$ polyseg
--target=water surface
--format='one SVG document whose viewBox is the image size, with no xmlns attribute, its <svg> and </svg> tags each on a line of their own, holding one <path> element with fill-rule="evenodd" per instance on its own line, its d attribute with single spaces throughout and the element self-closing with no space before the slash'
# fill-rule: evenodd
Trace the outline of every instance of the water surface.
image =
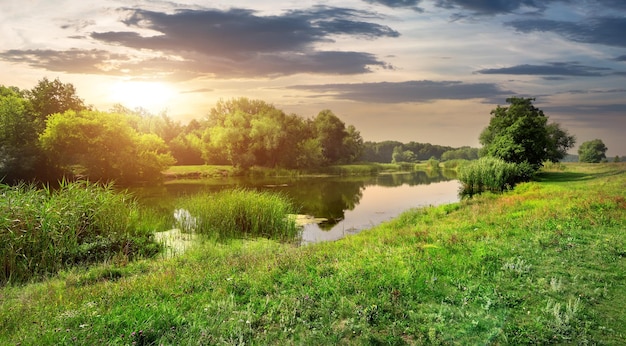
<svg viewBox="0 0 626 346">
<path fill-rule="evenodd" d="M 159 186 L 136 188 L 130 190 L 139 197 L 140 202 L 152 206 L 172 215 L 177 206 L 177 199 L 203 192 L 215 192 L 225 189 L 240 187 L 278 192 L 290 198 L 299 209 L 299 213 L 327 220 L 321 223 L 304 225 L 302 239 L 303 244 L 324 241 L 331 241 L 370 228 L 395 217 L 407 210 L 412 208 L 450 203 L 458 201 L 459 182 L 440 174 L 429 175 L 424 172 L 403 172 L 383 174 L 372 176 L 342 177 L 298 177 L 260 178 L 238 177 L 169 181 Z"/>
</svg>

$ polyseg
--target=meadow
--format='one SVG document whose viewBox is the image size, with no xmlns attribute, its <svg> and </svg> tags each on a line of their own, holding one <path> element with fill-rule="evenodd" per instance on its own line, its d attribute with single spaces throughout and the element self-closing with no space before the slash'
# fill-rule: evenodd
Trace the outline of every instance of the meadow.
<svg viewBox="0 0 626 346">
<path fill-rule="evenodd" d="M 94 266 L 64 268 L 56 276 L 26 284 L 10 284 L 0 288 L 0 344 L 45 345 L 104 344 L 110 345 L 317 344 L 389 344 L 393 345 L 450 344 L 619 344 L 626 339 L 625 291 L 626 281 L 626 163 L 552 165 L 540 172 L 535 181 L 520 184 L 502 194 L 486 193 L 449 205 L 411 210 L 389 222 L 339 241 L 303 246 L 273 240 L 249 238 L 225 239 L 206 238 L 179 256 L 112 262 Z"/>
</svg>

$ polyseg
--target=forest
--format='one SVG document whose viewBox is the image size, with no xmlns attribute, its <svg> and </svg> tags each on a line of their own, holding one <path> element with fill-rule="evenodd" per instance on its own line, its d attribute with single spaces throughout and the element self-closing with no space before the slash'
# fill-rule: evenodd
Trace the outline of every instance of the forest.
<svg viewBox="0 0 626 346">
<path fill-rule="evenodd" d="M 0 178 L 5 182 L 30 181 L 53 182 L 62 178 L 75 179 L 86 178 L 93 181 L 114 181 L 123 184 L 160 179 L 162 171 L 172 165 L 230 165 L 243 170 L 256 166 L 275 168 L 302 169 L 358 162 L 417 162 L 422 160 L 477 159 L 478 149 L 466 147 L 458 148 L 413 142 L 403 143 L 397 141 L 365 142 L 355 126 L 346 124 L 329 109 L 321 110 L 313 119 L 287 113 L 264 101 L 248 99 L 244 97 L 220 101 L 205 114 L 184 124 L 174 120 L 165 112 L 155 115 L 143 109 L 130 109 L 118 103 L 106 111 L 97 110 L 83 101 L 72 84 L 44 78 L 32 89 L 24 90 L 11 86 L 0 86 Z"/>
</svg>

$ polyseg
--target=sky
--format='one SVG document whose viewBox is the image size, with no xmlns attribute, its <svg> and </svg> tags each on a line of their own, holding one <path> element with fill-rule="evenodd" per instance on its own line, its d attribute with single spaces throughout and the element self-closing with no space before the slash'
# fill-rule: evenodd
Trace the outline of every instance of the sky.
<svg viewBox="0 0 626 346">
<path fill-rule="evenodd" d="M 328 108 L 348 125 L 354 125 L 366 141 L 401 140 L 443 145 L 480 147 L 478 139 L 497 105 L 506 106 L 508 97 L 533 97 L 538 108 L 577 138 L 577 145 L 599 137 L 608 147 L 607 157 L 626 154 L 626 0 L 310 0 L 214 0 L 139 1 L 127 0 L 0 0 L 0 84 L 29 89 L 44 77 L 75 85 L 78 95 L 88 104 L 105 111 L 118 103 L 133 109 L 139 106 L 153 113 L 166 112 L 171 117 L 182 122 L 205 117 L 218 101 L 241 97 L 263 100 L 286 112 L 309 118 Z"/>
</svg>

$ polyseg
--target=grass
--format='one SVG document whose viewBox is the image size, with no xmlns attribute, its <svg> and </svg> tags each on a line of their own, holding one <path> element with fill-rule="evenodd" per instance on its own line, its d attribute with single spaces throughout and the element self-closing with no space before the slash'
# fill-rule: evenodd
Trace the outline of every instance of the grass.
<svg viewBox="0 0 626 346">
<path fill-rule="evenodd" d="M 128 194 L 115 192 L 109 184 L 104 186 L 86 182 L 62 182 L 58 189 L 39 189 L 34 186 L 24 184 L 12 187 L 0 184 L 0 251 L 0 285 L 10 282 L 22 282 L 54 274 L 60 270 L 71 266 L 89 264 L 111 260 L 126 261 L 142 256 L 151 256 L 158 252 L 160 247 L 152 240 L 153 225 Z"/>
<path fill-rule="evenodd" d="M 333 175 L 345 176 L 352 175 L 374 175 L 383 171 L 402 171 L 427 170 L 426 164 L 403 163 L 353 163 L 355 164 L 335 165 L 302 170 L 278 168 L 258 167 L 253 167 L 246 171 L 239 170 L 231 166 L 221 165 L 208 165 L 172 166 L 163 173 L 166 178 L 171 179 L 226 177 L 239 176 L 262 177 L 287 177 L 302 176 Z"/>
<path fill-rule="evenodd" d="M 221 239 L 261 237 L 286 241 L 293 241 L 299 233 L 295 223 L 295 219 L 288 216 L 297 212 L 289 200 L 281 195 L 265 191 L 256 191 L 238 188 L 239 189 L 226 190 L 216 193 L 208 193 L 186 197 L 178 205 L 182 208 L 177 211 L 179 221 L 176 226 L 185 232 L 202 234 L 211 238 Z"/>
<path fill-rule="evenodd" d="M 0 290 L 0 344 L 47 345 L 93 344 L 125 345 L 172 344 L 387 344 L 402 345 L 441 344 L 542 344 L 563 343 L 621 344 L 626 337 L 626 323 L 624 314 L 626 281 L 626 164 L 567 164 L 563 170 L 541 172 L 537 182 L 523 183 L 503 194 L 488 193 L 451 205 L 409 211 L 389 223 L 338 241 L 300 247 L 268 240 L 235 239 L 221 242 L 205 241 L 178 257 L 64 271 L 57 278 L 22 286 L 10 285 Z"/>
</svg>

